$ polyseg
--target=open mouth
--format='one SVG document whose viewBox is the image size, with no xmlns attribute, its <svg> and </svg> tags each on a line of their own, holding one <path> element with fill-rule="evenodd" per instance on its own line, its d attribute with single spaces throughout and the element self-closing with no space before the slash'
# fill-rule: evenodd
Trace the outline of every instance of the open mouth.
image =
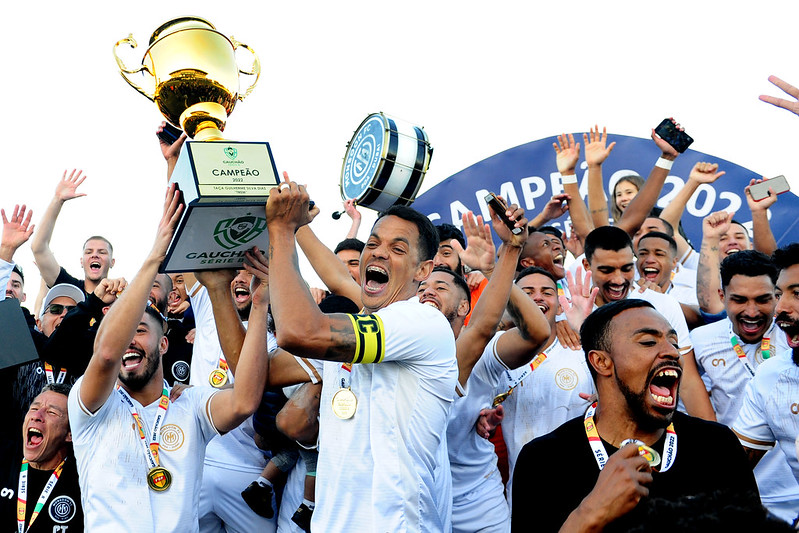
<svg viewBox="0 0 799 533">
<path fill-rule="evenodd" d="M 736 253 L 740 251 L 740 248 L 736 246 L 732 246 L 734 247 L 727 248 L 725 251 L 725 255 L 729 256 L 730 255 L 734 253 Z"/>
<path fill-rule="evenodd" d="M 26 435 L 26 445 L 29 447 L 37 447 L 42 443 L 43 439 L 43 433 L 39 430 L 35 428 L 29 428 Z"/>
<path fill-rule="evenodd" d="M 142 362 L 144 358 L 144 354 L 138 351 L 139 350 L 129 349 L 123 356 L 122 361 L 122 365 L 125 370 L 132 370 L 138 367 Z"/>
<path fill-rule="evenodd" d="M 247 302 L 250 298 L 251 293 L 247 287 L 243 286 L 236 286 L 233 291 L 234 295 L 234 298 L 237 303 L 243 303 Z"/>
<path fill-rule="evenodd" d="M 553 259 L 553 264 L 563 267 L 564 258 L 563 254 L 557 254 Z"/>
<path fill-rule="evenodd" d="M 741 333 L 748 336 L 758 334 L 763 328 L 766 323 L 766 317 L 755 318 L 743 317 L 738 317 L 738 323 Z"/>
<path fill-rule="evenodd" d="M 677 390 L 681 373 L 681 369 L 669 367 L 670 368 L 662 368 L 650 379 L 649 391 L 652 398 L 658 406 L 666 408 L 672 408 L 676 407 Z"/>
<path fill-rule="evenodd" d="M 98 273 L 101 271 L 102 267 L 101 263 L 98 261 L 91 261 L 89 265 L 90 270 L 94 273 Z"/>
<path fill-rule="evenodd" d="M 420 303 L 433 307 L 439 310 L 441 309 L 440 304 L 434 300 L 430 298 L 423 298 L 425 299 L 420 299 Z"/>
<path fill-rule="evenodd" d="M 618 285 L 612 284 L 605 284 L 605 291 L 608 301 L 613 301 L 620 300 L 626 297 L 628 286 L 627 284 Z"/>
<path fill-rule="evenodd" d="M 386 286 L 389 280 L 388 272 L 384 268 L 377 266 L 368 266 L 365 271 L 365 278 L 363 286 L 365 293 L 372 295 L 380 293 Z"/>
<path fill-rule="evenodd" d="M 643 276 L 645 280 L 652 282 L 656 282 L 660 272 L 658 269 L 651 267 L 643 267 Z"/>
</svg>

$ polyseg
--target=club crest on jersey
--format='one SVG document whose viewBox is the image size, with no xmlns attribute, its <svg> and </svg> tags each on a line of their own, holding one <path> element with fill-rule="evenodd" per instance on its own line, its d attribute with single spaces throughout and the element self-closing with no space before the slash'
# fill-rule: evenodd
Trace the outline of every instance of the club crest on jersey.
<svg viewBox="0 0 799 533">
<path fill-rule="evenodd" d="M 53 498 L 48 508 L 48 513 L 51 519 L 56 523 L 63 524 L 68 522 L 73 519 L 77 511 L 77 507 L 74 501 L 71 497 L 64 495 Z"/>
</svg>

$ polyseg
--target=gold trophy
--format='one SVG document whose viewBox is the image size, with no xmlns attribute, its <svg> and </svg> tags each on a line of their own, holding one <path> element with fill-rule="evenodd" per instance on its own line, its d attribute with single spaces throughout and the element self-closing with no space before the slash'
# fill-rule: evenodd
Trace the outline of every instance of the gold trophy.
<svg viewBox="0 0 799 533">
<path fill-rule="evenodd" d="M 199 17 L 182 17 L 167 22 L 154 31 L 140 65 L 134 69 L 127 68 L 117 52 L 121 45 L 136 49 L 137 44 L 132 35 L 117 42 L 114 48 L 114 55 L 122 77 L 137 91 L 155 103 L 168 122 L 183 129 L 193 141 L 186 142 L 170 180 L 178 184 L 186 204 L 186 208 L 169 249 L 163 268 L 166 273 L 223 268 L 240 268 L 246 251 L 255 245 L 267 250 L 268 243 L 264 207 L 270 188 L 279 182 L 269 144 L 264 142 L 231 142 L 222 137 L 227 118 L 237 103 L 251 93 L 260 76 L 260 63 L 254 51 L 247 46 L 217 31 L 211 23 Z M 244 49 L 252 55 L 252 65 L 248 71 L 238 67 L 236 49 Z M 239 75 L 253 76 L 254 80 L 244 92 L 240 92 Z M 130 77 L 138 74 L 152 89 L 148 92 Z"/>
</svg>

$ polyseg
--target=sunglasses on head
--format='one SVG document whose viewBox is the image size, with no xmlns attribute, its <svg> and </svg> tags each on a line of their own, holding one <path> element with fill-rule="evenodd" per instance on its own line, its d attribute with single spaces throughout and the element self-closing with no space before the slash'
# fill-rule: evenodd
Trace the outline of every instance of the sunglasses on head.
<svg viewBox="0 0 799 533">
<path fill-rule="evenodd" d="M 61 315 L 65 310 L 68 311 L 76 307 L 75 305 L 51 304 L 47 308 L 47 313 L 55 315 Z"/>
</svg>

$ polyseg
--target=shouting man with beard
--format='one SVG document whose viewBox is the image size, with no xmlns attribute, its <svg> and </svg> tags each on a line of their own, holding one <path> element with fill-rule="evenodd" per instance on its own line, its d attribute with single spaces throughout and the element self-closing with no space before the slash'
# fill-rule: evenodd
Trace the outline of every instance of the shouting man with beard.
<svg viewBox="0 0 799 533">
<path fill-rule="evenodd" d="M 780 272 L 777 281 L 776 325 L 784 332 L 791 352 L 783 354 L 778 353 L 761 364 L 747 386 L 743 403 L 733 427 L 750 458 L 752 465 L 756 465 L 769 449 L 778 444 L 787 458 L 795 477 L 799 478 L 799 461 L 796 456 L 799 445 L 799 405 L 797 401 L 799 389 L 799 243 L 793 243 L 775 251 L 773 259 Z"/>
<path fill-rule="evenodd" d="M 746 494 L 753 507 L 760 507 L 755 480 L 735 437 L 727 427 L 688 416 L 676 410 L 676 399 L 682 373 L 677 333 L 649 302 L 635 299 L 623 299 L 602 306 L 588 316 L 581 328 L 581 337 L 589 368 L 595 380 L 598 399 L 582 416 L 567 422 L 551 433 L 534 440 L 521 450 L 514 474 L 514 501 L 518 506 L 535 500 L 537 508 L 547 510 L 534 515 L 514 508 L 512 528 L 516 531 L 599 531 L 610 525 L 624 532 L 641 520 L 639 501 L 647 498 L 677 499 L 686 495 L 697 495 L 730 488 Z"/>
<path fill-rule="evenodd" d="M 232 388 L 219 391 L 212 388 L 192 387 L 172 402 L 161 359 L 169 346 L 165 333 L 166 319 L 147 300 L 182 211 L 179 192 L 173 184 L 168 190 L 156 240 L 150 253 L 136 277 L 109 311 L 97 332 L 94 353 L 85 374 L 76 383 L 69 396 L 69 417 L 85 510 L 86 529 L 90 531 L 198 531 L 198 500 L 206 445 L 214 435 L 234 429 L 255 411 L 259 403 L 268 371 L 266 344 L 267 304 L 264 297 L 266 266 L 253 257 L 254 273 L 259 280 L 253 299 L 249 330 L 241 350 L 239 379 Z"/>
</svg>

